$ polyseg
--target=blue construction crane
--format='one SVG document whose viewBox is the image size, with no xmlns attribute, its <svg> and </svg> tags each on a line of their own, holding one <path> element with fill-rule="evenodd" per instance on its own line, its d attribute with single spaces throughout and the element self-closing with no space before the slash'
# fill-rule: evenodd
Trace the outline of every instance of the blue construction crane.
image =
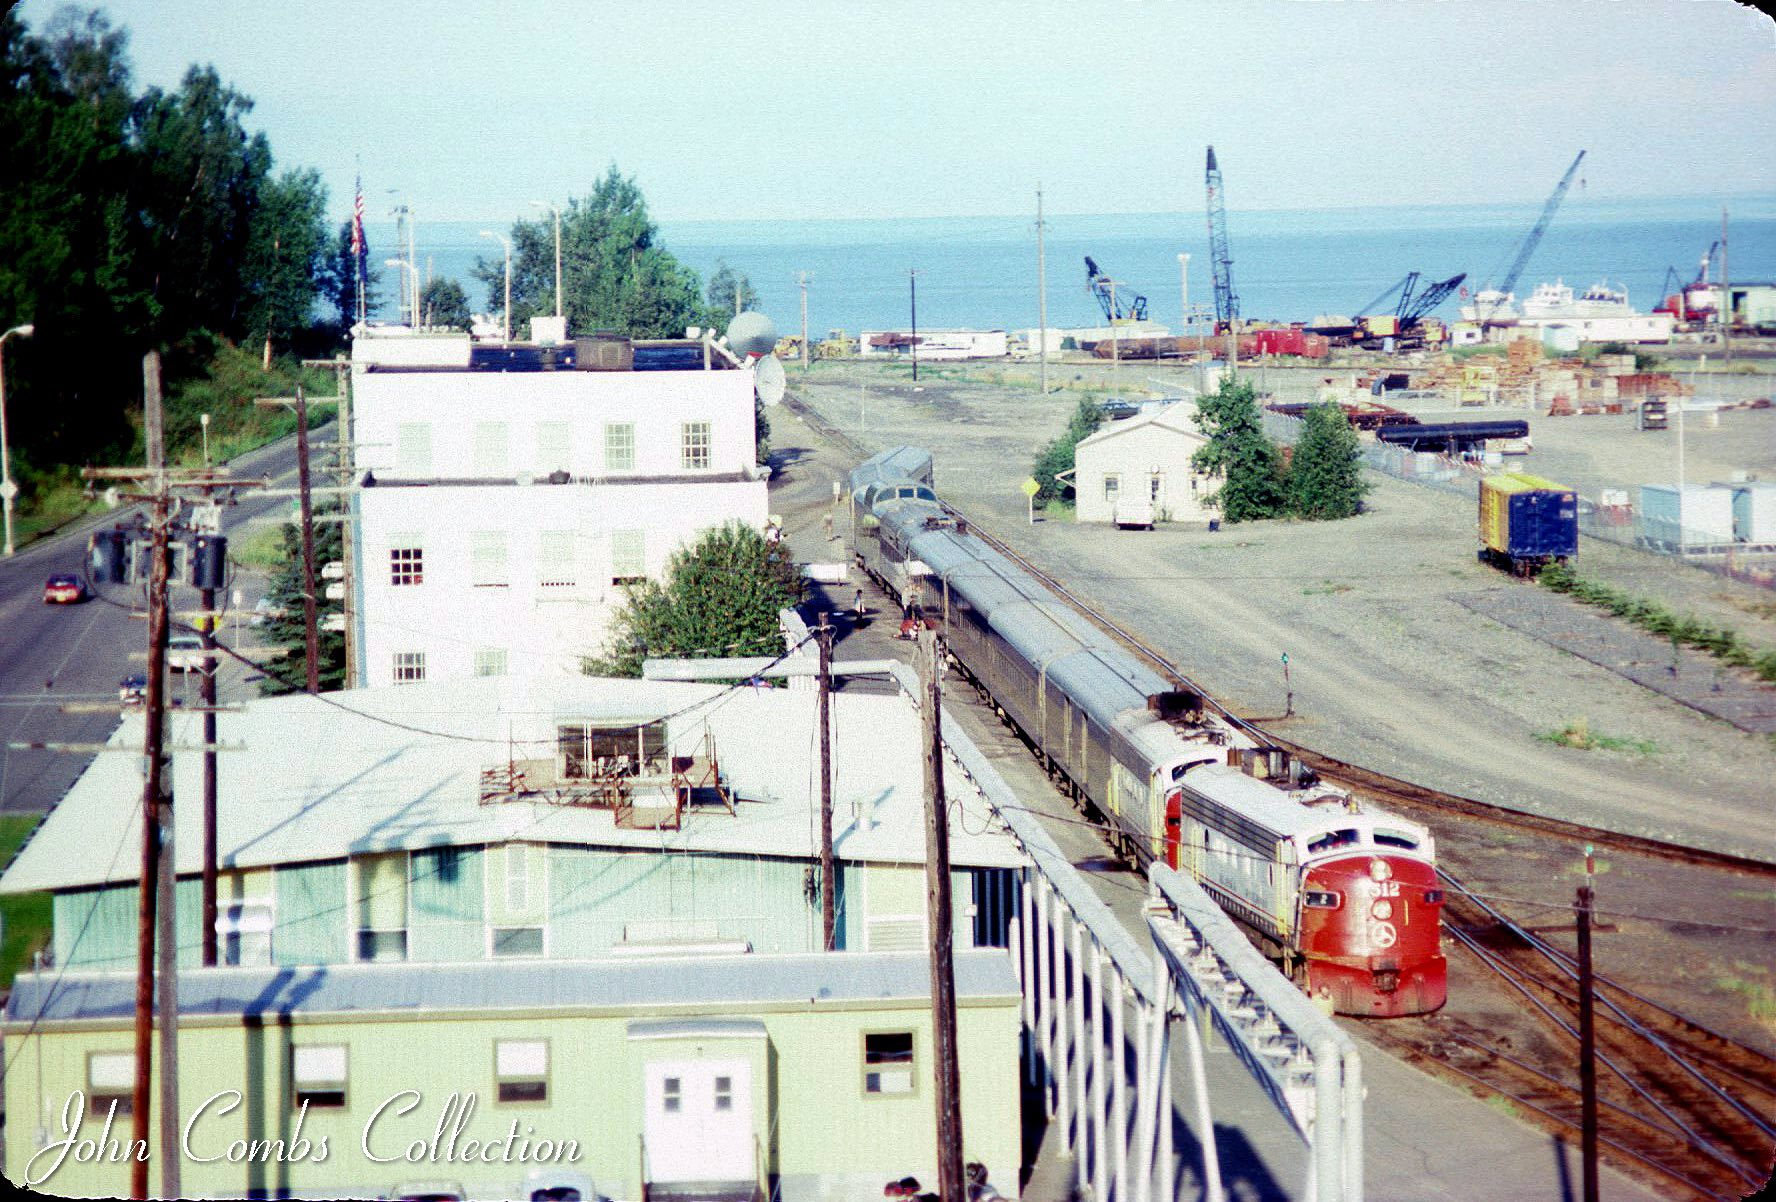
<svg viewBox="0 0 1776 1202">
<path fill-rule="evenodd" d="M 1547 201 L 1539 218 L 1522 243 L 1505 277 L 1491 298 L 1490 306 L 1483 309 L 1476 305 L 1477 314 L 1483 326 L 1488 323 L 1512 292 L 1529 259 L 1546 230 L 1569 188 L 1586 153 L 1581 149 Z"/>
<path fill-rule="evenodd" d="M 1228 242 L 1222 177 L 1212 145 L 1207 148 L 1206 169 L 1207 207 L 1211 258 L 1213 271 L 1217 332 L 1227 331 L 1239 320 L 1239 299 L 1233 288 L 1231 273 L 1232 261 Z"/>
<path fill-rule="evenodd" d="M 1115 324 L 1126 321 L 1144 321 L 1147 317 L 1147 298 L 1143 295 L 1131 292 L 1118 295 L 1114 289 L 1111 277 L 1099 269 L 1090 255 L 1084 257 L 1089 289 L 1096 297 L 1108 323 Z"/>
</svg>

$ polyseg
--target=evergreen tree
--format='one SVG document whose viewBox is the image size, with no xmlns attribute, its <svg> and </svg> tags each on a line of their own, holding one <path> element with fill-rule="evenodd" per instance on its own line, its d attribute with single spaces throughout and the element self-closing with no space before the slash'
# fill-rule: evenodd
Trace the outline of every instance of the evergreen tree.
<svg viewBox="0 0 1776 1202">
<path fill-rule="evenodd" d="M 1286 512 L 1287 494 L 1282 462 L 1276 447 L 1265 434 L 1252 385 L 1225 377 L 1216 392 L 1199 399 L 1195 422 L 1209 441 L 1195 452 L 1191 462 L 1197 470 L 1222 476 L 1222 487 L 1207 502 L 1219 508 L 1228 523 L 1273 518 Z"/>
<path fill-rule="evenodd" d="M 1359 442 L 1341 406 L 1329 403 L 1307 409 L 1302 436 L 1296 445 L 1288 478 L 1289 508 L 1297 516 L 1318 520 L 1347 518 L 1359 512 L 1368 486 L 1361 476 Z"/>
<path fill-rule="evenodd" d="M 784 650 L 777 614 L 801 601 L 802 581 L 785 544 L 768 542 L 759 531 L 736 521 L 705 532 L 695 543 L 676 552 L 668 563 L 664 583 L 646 580 L 630 587 L 627 602 L 615 617 L 604 655 L 584 665 L 590 675 L 639 676 L 645 658 L 774 655 Z"/>
<path fill-rule="evenodd" d="M 1074 468 L 1077 444 L 1101 427 L 1105 416 L 1097 401 L 1088 396 L 1080 399 L 1065 431 L 1045 445 L 1038 453 L 1033 463 L 1032 474 L 1039 487 L 1034 501 L 1037 507 L 1044 507 L 1054 499 L 1071 499 L 1074 494 L 1073 485 L 1056 477 Z"/>
<path fill-rule="evenodd" d="M 320 269 L 319 282 L 323 298 L 332 304 L 337 312 L 336 327 L 338 338 L 342 341 L 356 320 L 356 291 L 358 281 L 351 246 L 352 223 L 349 219 L 342 223 L 324 256 Z M 379 287 L 382 275 L 381 268 L 374 265 L 379 261 L 366 249 L 363 268 L 366 314 L 375 314 L 380 304 Z"/>
<path fill-rule="evenodd" d="M 738 311 L 755 308 L 758 302 L 758 295 L 745 274 L 734 271 L 725 260 L 718 260 L 717 270 L 709 280 L 706 295 L 712 317 L 723 319 L 720 325 L 732 319 Z"/>
<path fill-rule="evenodd" d="M 465 291 L 455 279 L 447 277 L 437 277 L 424 286 L 421 297 L 422 324 L 437 328 L 452 328 L 466 332 L 471 329 L 472 318 Z"/>
<path fill-rule="evenodd" d="M 263 641 L 268 646 L 285 648 L 285 655 L 265 661 L 260 688 L 263 695 L 279 695 L 305 690 L 307 678 L 306 631 L 303 598 L 302 548 L 299 526 L 289 522 L 282 527 L 284 563 L 273 576 L 267 596 L 277 608 L 265 627 Z M 320 521 L 321 515 L 339 513 L 339 505 L 322 501 L 314 506 L 314 545 L 316 584 L 321 587 L 321 568 L 327 563 L 342 558 L 342 524 L 337 521 Z M 318 631 L 319 683 L 323 692 L 343 688 L 345 673 L 345 637 L 342 631 Z M 317 623 L 328 609 L 327 602 L 319 601 Z"/>
</svg>

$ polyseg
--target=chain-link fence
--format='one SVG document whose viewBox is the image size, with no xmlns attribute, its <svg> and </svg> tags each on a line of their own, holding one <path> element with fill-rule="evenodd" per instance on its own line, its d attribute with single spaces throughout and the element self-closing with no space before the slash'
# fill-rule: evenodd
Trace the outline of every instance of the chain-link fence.
<svg viewBox="0 0 1776 1202">
<path fill-rule="evenodd" d="M 1684 564 L 1762 587 L 1776 590 L 1776 544 L 1753 544 L 1736 541 L 1731 530 L 1684 527 L 1675 521 L 1642 515 L 1628 502 L 1631 492 L 1626 488 L 1600 490 L 1595 498 L 1579 497 L 1579 530 L 1583 535 L 1681 560 Z M 1489 471 L 1483 464 L 1445 454 L 1416 451 L 1397 445 L 1368 441 L 1363 444 L 1363 465 L 1394 478 L 1467 498 L 1477 506 L 1479 481 Z M 1261 414 L 1265 434 L 1280 445 L 1292 446 L 1299 440 L 1304 423 L 1300 418 L 1264 409 Z"/>
</svg>

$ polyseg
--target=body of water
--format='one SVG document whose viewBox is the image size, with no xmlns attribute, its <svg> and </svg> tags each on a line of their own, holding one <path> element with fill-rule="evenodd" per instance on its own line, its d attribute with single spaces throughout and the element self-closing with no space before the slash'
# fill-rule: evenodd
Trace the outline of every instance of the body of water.
<svg viewBox="0 0 1776 1202">
<path fill-rule="evenodd" d="M 919 326 L 1024 329 L 1037 325 L 1037 255 L 1033 212 L 1029 217 L 874 220 L 687 222 L 663 224 L 660 241 L 707 281 L 722 260 L 746 275 L 782 332 L 800 330 L 799 272 L 809 272 L 809 328 L 817 338 L 830 330 L 903 328 L 909 323 L 909 269 L 916 269 Z M 1466 271 L 1471 289 L 1500 281 L 1540 210 L 1521 205 L 1230 212 L 1228 223 L 1234 285 L 1245 318 L 1298 322 L 1323 313 L 1351 315 L 1414 270 L 1425 284 Z M 1562 278 L 1577 290 L 1604 280 L 1627 287 L 1634 306 L 1645 312 L 1661 301 L 1668 267 L 1689 281 L 1721 229 L 1721 204 L 1704 198 L 1591 201 L 1575 188 L 1557 215 L 1515 287 L 1520 298 L 1541 282 Z M 1103 316 L 1086 286 L 1085 255 L 1118 280 L 1118 295 L 1145 294 L 1151 318 L 1177 328 L 1181 303 L 1179 254 L 1187 252 L 1191 303 L 1213 305 L 1205 215 L 1196 213 L 1049 216 L 1046 243 L 1048 319 L 1054 327 L 1099 324 Z M 488 223 L 420 223 L 417 246 L 421 269 L 462 281 L 475 308 L 490 301 L 470 272 L 478 256 L 498 262 L 499 246 L 477 235 Z M 1776 281 L 1776 195 L 1731 198 L 1730 275 L 1734 281 Z M 392 223 L 371 223 L 367 232 L 378 261 L 395 240 Z M 1452 297 L 1438 312 L 1452 320 L 1460 298 Z M 383 293 L 392 294 L 394 272 L 384 268 Z M 1377 309 L 1391 312 L 1396 297 Z"/>
</svg>

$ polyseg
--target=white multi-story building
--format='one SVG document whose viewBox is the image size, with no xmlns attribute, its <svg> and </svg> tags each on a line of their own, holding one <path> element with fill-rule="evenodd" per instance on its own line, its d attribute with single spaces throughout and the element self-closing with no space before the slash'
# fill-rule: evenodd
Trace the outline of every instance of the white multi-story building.
<svg viewBox="0 0 1776 1202">
<path fill-rule="evenodd" d="M 599 652 L 628 583 L 661 576 L 672 553 L 704 531 L 734 520 L 761 527 L 767 519 L 765 471 L 757 464 L 752 373 L 697 365 L 664 370 L 576 370 L 564 354 L 550 370 L 533 369 L 538 349 L 470 346 L 467 337 L 377 336 L 372 332 L 355 340 L 353 366 L 354 438 L 361 480 L 354 545 L 359 678 L 366 686 L 489 675 L 579 672 L 582 658 Z"/>
</svg>

